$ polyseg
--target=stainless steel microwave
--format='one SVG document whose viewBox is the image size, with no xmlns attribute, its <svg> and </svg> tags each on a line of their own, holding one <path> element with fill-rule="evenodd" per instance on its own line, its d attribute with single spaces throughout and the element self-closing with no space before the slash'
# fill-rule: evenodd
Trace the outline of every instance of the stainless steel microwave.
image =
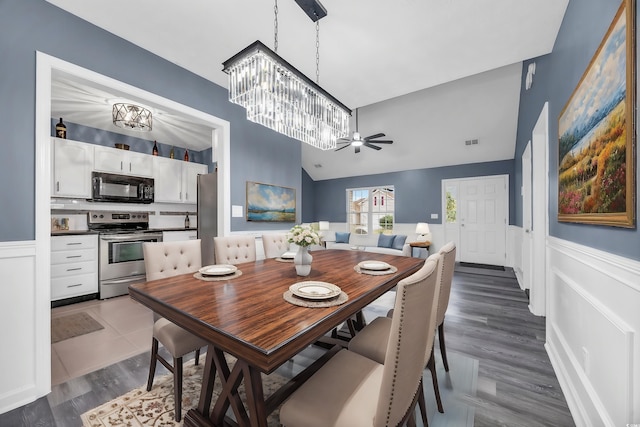
<svg viewBox="0 0 640 427">
<path fill-rule="evenodd" d="M 96 172 L 92 172 L 92 201 L 99 202 L 143 203 L 152 203 L 154 200 L 154 179 L 142 177 Z"/>
</svg>

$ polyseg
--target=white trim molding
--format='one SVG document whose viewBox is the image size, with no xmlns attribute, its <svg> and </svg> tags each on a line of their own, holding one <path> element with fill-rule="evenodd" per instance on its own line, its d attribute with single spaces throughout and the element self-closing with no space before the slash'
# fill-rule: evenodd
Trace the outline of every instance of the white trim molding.
<svg viewBox="0 0 640 427">
<path fill-rule="evenodd" d="M 2 371 L 0 385 L 0 414 L 34 401 L 34 397 L 46 395 L 50 390 L 51 373 L 50 368 L 50 351 L 49 304 L 43 307 L 37 286 L 38 278 L 49 274 L 49 265 L 41 266 L 36 262 L 37 249 L 35 241 L 23 242 L 0 242 L 0 271 L 2 271 L 2 286 L 0 286 L 0 323 L 6 326 L 11 325 L 0 329 L 0 342 L 10 343 L 11 351 L 0 352 L 0 364 Z"/>
<path fill-rule="evenodd" d="M 640 324 L 640 262 L 553 237 L 547 239 L 548 284 L 547 337 L 546 347 L 577 426 L 622 426 L 640 422 L 640 356 L 640 341 L 638 337 Z"/>
</svg>

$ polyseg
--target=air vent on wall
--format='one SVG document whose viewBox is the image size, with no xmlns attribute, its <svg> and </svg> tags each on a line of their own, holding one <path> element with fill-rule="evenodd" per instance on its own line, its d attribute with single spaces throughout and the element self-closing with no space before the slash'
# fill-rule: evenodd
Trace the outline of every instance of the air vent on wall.
<svg viewBox="0 0 640 427">
<path fill-rule="evenodd" d="M 475 145 L 479 144 L 478 143 L 478 139 L 473 139 L 469 140 L 466 140 L 465 143 L 466 146 Z"/>
</svg>

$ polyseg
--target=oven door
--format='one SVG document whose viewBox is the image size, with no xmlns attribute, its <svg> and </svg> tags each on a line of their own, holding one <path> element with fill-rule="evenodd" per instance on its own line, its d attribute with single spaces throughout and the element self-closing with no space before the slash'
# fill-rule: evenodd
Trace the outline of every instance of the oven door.
<svg viewBox="0 0 640 427">
<path fill-rule="evenodd" d="M 100 235 L 99 257 L 100 261 L 99 278 L 101 282 L 112 279 L 118 279 L 131 277 L 145 275 L 144 258 L 142 246 L 144 242 L 158 242 L 162 241 L 162 233 L 137 233 L 115 234 L 104 233 Z"/>
</svg>

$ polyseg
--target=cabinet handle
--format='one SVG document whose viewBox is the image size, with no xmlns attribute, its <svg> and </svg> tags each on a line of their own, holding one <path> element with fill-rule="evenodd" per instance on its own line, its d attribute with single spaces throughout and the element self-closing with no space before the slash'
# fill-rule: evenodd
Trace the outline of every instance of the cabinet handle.
<svg viewBox="0 0 640 427">
<path fill-rule="evenodd" d="M 123 161 L 121 161 L 121 170 L 123 170 Z"/>
<path fill-rule="evenodd" d="M 189 200 L 188 193 L 187 191 L 185 194 L 185 200 Z"/>
<path fill-rule="evenodd" d="M 182 200 L 182 192 L 180 192 L 179 195 L 179 199 Z"/>
<path fill-rule="evenodd" d="M 70 271 L 78 271 L 83 269 L 80 267 L 77 268 L 73 268 L 67 269 L 68 273 Z"/>
<path fill-rule="evenodd" d="M 60 190 L 60 183 L 58 180 L 56 183 L 56 191 L 59 192 Z"/>
<path fill-rule="evenodd" d="M 80 245 L 83 243 L 81 242 L 71 242 L 69 243 L 65 244 L 67 245 Z"/>
<path fill-rule="evenodd" d="M 67 288 L 77 287 L 82 286 L 82 283 L 78 283 L 80 284 L 68 285 Z"/>
<path fill-rule="evenodd" d="M 131 163 L 129 163 L 129 172 L 133 171 L 132 170 Z"/>
<path fill-rule="evenodd" d="M 76 258 L 80 258 L 83 256 L 79 255 L 76 255 L 72 256 L 68 256 L 65 258 L 69 259 Z"/>
</svg>

